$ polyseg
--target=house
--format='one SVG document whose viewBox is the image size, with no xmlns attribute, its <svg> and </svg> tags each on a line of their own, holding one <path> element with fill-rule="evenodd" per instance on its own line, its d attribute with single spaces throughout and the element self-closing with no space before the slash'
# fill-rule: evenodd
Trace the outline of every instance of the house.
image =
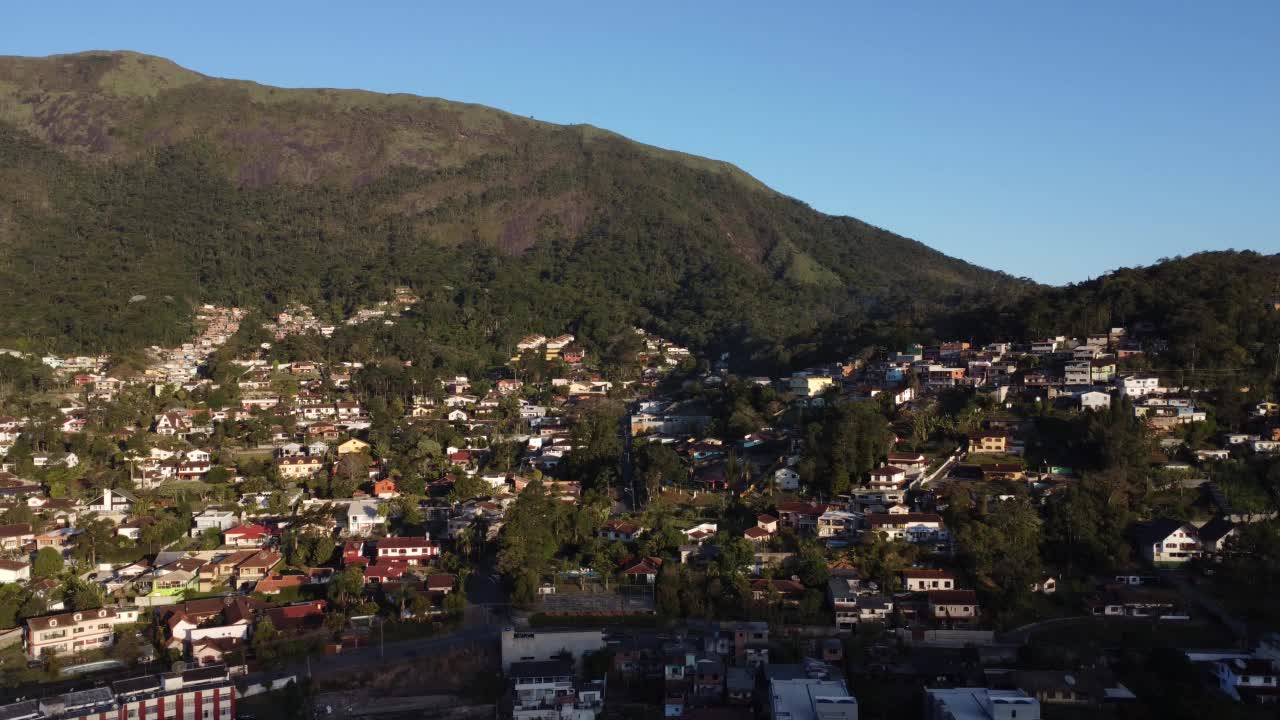
<svg viewBox="0 0 1280 720">
<path fill-rule="evenodd" d="M 1181 563 L 1200 556 L 1202 549 L 1197 528 L 1189 522 L 1172 519 L 1158 519 L 1139 529 L 1136 534 L 1140 554 L 1150 563 Z"/>
<path fill-rule="evenodd" d="M 924 454 L 918 453 L 898 453 L 889 453 L 887 457 L 887 465 L 890 466 L 900 468 L 909 473 L 922 472 L 928 468 L 928 459 Z"/>
<path fill-rule="evenodd" d="M 424 582 L 424 586 L 428 593 L 435 594 L 446 595 L 454 591 L 458 579 L 454 575 L 448 574 L 433 574 L 426 577 Z"/>
<path fill-rule="evenodd" d="M 1258 704 L 1273 704 L 1280 703 L 1280 663 L 1272 657 L 1226 657 L 1207 663 L 1210 672 L 1220 691 L 1228 697 L 1238 702 L 1246 701 Z"/>
<path fill-rule="evenodd" d="M 928 609 L 930 617 L 939 621 L 956 620 L 970 621 L 978 617 L 978 607 L 976 593 L 971 590 L 930 590 L 927 595 L 928 599 Z"/>
<path fill-rule="evenodd" d="M 87 506 L 88 511 L 104 514 L 127 514 L 131 509 L 136 499 L 132 494 L 122 490 L 108 488 Z"/>
<path fill-rule="evenodd" d="M 364 542 L 360 540 L 349 540 L 344 543 L 342 551 L 342 559 L 344 567 L 353 563 L 364 564 L 368 564 L 369 560 L 364 553 Z"/>
<path fill-rule="evenodd" d="M 192 641 L 189 655 L 192 662 L 202 667 L 210 667 L 220 665 L 239 654 L 242 658 L 245 645 L 244 639 L 236 637 L 204 637 Z"/>
<path fill-rule="evenodd" d="M 663 563 L 661 558 L 646 556 L 624 558 L 619 565 L 619 573 L 627 577 L 628 581 L 634 584 L 651 584 L 655 583 Z"/>
<path fill-rule="evenodd" d="M 379 562 L 365 566 L 363 573 L 364 583 L 367 584 L 371 582 L 383 585 L 400 582 L 407 571 L 408 564 L 399 562 Z"/>
<path fill-rule="evenodd" d="M 949 539 L 942 517 L 935 513 L 868 513 L 865 517 L 870 530 L 882 533 L 890 540 L 904 540 L 914 543 L 944 541 Z"/>
<path fill-rule="evenodd" d="M 833 610 L 834 623 L 839 630 L 855 630 L 858 620 L 858 614 L 857 607 L 858 595 L 861 590 L 861 582 L 856 576 L 838 575 L 828 579 L 828 598 Z"/>
<path fill-rule="evenodd" d="M 1120 393 L 1131 398 L 1142 398 L 1154 394 L 1159 394 L 1161 390 L 1158 377 L 1152 376 L 1140 376 L 1133 375 L 1119 377 L 1115 379 L 1116 386 Z"/>
<path fill-rule="evenodd" d="M 325 600 L 315 600 L 279 607 L 267 608 L 262 615 L 271 620 L 273 625 L 283 633 L 296 633 L 320 628 L 323 624 L 328 605 Z"/>
<path fill-rule="evenodd" d="M 101 608 L 93 610 L 78 611 L 28 618 L 24 629 L 24 646 L 28 658 L 33 660 L 52 655 L 85 652 L 109 647 L 114 643 L 114 626 L 123 621 L 114 608 Z M 138 619 L 135 611 L 131 616 L 133 622 Z"/>
<path fill-rule="evenodd" d="M 14 560 L 0 559 L 0 584 L 22 583 L 31 579 L 31 567 L 29 562 L 25 560 Z"/>
<path fill-rule="evenodd" d="M 858 622 L 876 622 L 883 623 L 887 621 L 893 613 L 894 605 L 892 598 L 882 595 L 862 595 L 857 598 L 856 605 L 856 614 Z"/>
<path fill-rule="evenodd" d="M 367 453 L 371 446 L 367 443 L 356 438 L 351 438 L 337 446 L 337 451 L 338 455 Z"/>
<path fill-rule="evenodd" d="M 986 453 L 1008 453 L 1008 435 L 1000 432 L 987 431 L 973 434 L 969 437 L 968 452 L 977 454 Z"/>
<path fill-rule="evenodd" d="M 256 550 L 241 550 L 212 560 L 198 570 L 198 586 L 201 591 L 210 591 L 218 587 L 235 582 L 236 568 L 243 562 L 256 554 Z"/>
<path fill-rule="evenodd" d="M 1218 553 L 1224 550 L 1228 541 L 1235 536 L 1236 525 L 1223 516 L 1216 516 L 1198 529 L 1198 533 L 1202 552 L 1209 553 Z"/>
<path fill-rule="evenodd" d="M 281 554 L 273 550 L 263 549 L 252 555 L 237 565 L 235 569 L 235 577 L 236 583 L 242 585 L 246 583 L 256 582 L 268 576 L 271 572 L 283 559 Z"/>
<path fill-rule="evenodd" d="M 893 466 L 883 466 L 869 471 L 869 488 L 874 491 L 883 491 L 900 490 L 905 488 L 907 470 Z"/>
<path fill-rule="evenodd" d="M 377 563 L 396 562 L 402 562 L 411 565 L 419 565 L 439 556 L 439 547 L 426 538 L 406 537 L 389 537 L 379 539 L 376 544 L 376 559 Z"/>
<path fill-rule="evenodd" d="M 1048 595 L 1056 593 L 1057 581 L 1053 576 L 1045 575 L 1031 584 L 1031 592 Z"/>
<path fill-rule="evenodd" d="M 385 499 L 393 498 L 400 496 L 395 481 L 391 479 L 385 479 L 383 480 L 375 481 L 372 488 L 374 497 Z"/>
<path fill-rule="evenodd" d="M 812 398 L 821 395 L 836 384 L 834 378 L 822 376 L 813 376 L 802 373 L 797 373 L 790 378 L 789 387 L 792 393 L 799 397 Z"/>
<path fill-rule="evenodd" d="M 779 521 L 781 525 L 798 531 L 812 531 L 816 529 L 818 523 L 818 519 L 829 507 L 824 503 L 792 502 L 784 502 L 777 505 Z"/>
<path fill-rule="evenodd" d="M 818 538 L 835 538 L 845 536 L 855 531 L 860 520 L 860 515 L 843 510 L 829 508 L 826 512 L 819 516 L 816 530 Z"/>
<path fill-rule="evenodd" d="M 691 544 L 699 545 L 715 536 L 718 531 L 718 527 L 716 523 L 704 522 L 681 531 Z"/>
<path fill-rule="evenodd" d="M 18 523 L 6 525 L 0 525 L 0 550 L 7 551 L 15 551 L 35 542 L 35 534 L 30 523 Z"/>
<path fill-rule="evenodd" d="M 155 417 L 153 431 L 157 434 L 163 436 L 170 437 L 189 434 L 191 423 L 184 414 L 176 412 L 167 412 Z"/>
<path fill-rule="evenodd" d="M 799 473 L 790 468 L 780 468 L 773 473 L 773 481 L 776 488 L 783 491 L 794 491 L 799 489 L 800 485 L 800 478 Z"/>
<path fill-rule="evenodd" d="M 350 503 L 347 510 L 347 523 L 346 530 L 349 535 L 364 536 L 371 534 L 374 530 L 386 524 L 387 520 L 378 510 L 380 503 L 376 501 L 362 501 L 358 500 Z"/>
<path fill-rule="evenodd" d="M 235 513 L 230 511 L 216 508 L 211 508 L 203 511 L 193 517 L 194 526 L 191 532 L 191 537 L 197 537 L 207 530 L 216 530 L 220 532 L 235 527 L 238 521 Z"/>
<path fill-rule="evenodd" d="M 306 479 L 314 476 L 323 469 L 324 463 L 319 457 L 311 456 L 293 456 L 280 458 L 277 462 L 277 469 L 282 479 Z"/>
<path fill-rule="evenodd" d="M 271 532 L 267 527 L 257 524 L 247 524 L 238 526 L 225 531 L 223 535 L 225 544 L 238 548 L 260 548 L 267 544 L 272 536 Z"/>
<path fill-rule="evenodd" d="M 953 574 L 943 570 L 916 568 L 912 568 L 902 571 L 901 575 L 904 589 L 911 592 L 926 592 L 932 590 L 951 590 L 955 588 L 955 578 Z"/>
<path fill-rule="evenodd" d="M 614 520 L 606 523 L 599 531 L 599 537 L 609 540 L 628 542 L 634 541 L 644 533 L 645 529 L 641 526 L 633 522 L 621 520 Z"/>
<path fill-rule="evenodd" d="M 797 580 L 789 579 L 775 579 L 759 578 L 751 581 L 752 596 L 754 600 L 764 602 L 775 596 L 780 603 L 790 605 L 798 604 L 805 591 L 804 585 Z"/>
<path fill-rule="evenodd" d="M 273 574 L 259 580 L 254 587 L 254 593 L 270 596 L 278 594 L 287 590 L 300 588 L 310 583 L 310 576 L 300 574 L 286 575 Z"/>
<path fill-rule="evenodd" d="M 1081 393 L 1076 397 L 1079 407 L 1082 411 L 1089 410 L 1105 410 L 1110 408 L 1111 402 L 1111 398 L 1110 394 L 1099 391 L 1087 391 Z"/>
</svg>

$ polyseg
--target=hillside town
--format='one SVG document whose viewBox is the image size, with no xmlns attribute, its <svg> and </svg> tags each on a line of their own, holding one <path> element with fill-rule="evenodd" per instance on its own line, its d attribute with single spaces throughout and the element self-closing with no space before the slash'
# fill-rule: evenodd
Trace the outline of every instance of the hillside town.
<svg viewBox="0 0 1280 720">
<path fill-rule="evenodd" d="M 493 644 L 502 690 L 493 711 L 520 720 L 619 716 L 643 705 L 666 717 L 780 719 L 1130 717 L 1145 696 L 1187 682 L 1243 712 L 1280 701 L 1280 630 L 1269 593 L 1275 580 L 1280 403 L 1262 393 L 1151 370 L 1165 345 L 1154 326 L 1112 327 L 1087 336 L 972 345 L 965 341 L 876 349 L 775 378 L 737 375 L 730 356 L 706 357 L 639 327 L 607 349 L 587 345 L 570 333 L 522 336 L 505 364 L 474 375 L 399 359 L 372 364 L 333 356 L 283 357 L 277 344 L 300 338 L 323 345 L 340 325 L 325 325 L 304 305 L 292 305 L 258 324 L 245 309 L 202 306 L 195 338 L 179 347 L 150 349 L 141 368 L 110 357 L 0 356 L 5 385 L 0 428 L 0 666 L 8 690 L 0 718 L 31 718 L 189 716 L 235 717 L 239 700 L 322 679 L 325 667 L 419 657 L 416 643 Z M 412 289 L 398 288 L 393 299 L 357 311 L 341 326 L 390 325 L 419 301 Z"/>
</svg>

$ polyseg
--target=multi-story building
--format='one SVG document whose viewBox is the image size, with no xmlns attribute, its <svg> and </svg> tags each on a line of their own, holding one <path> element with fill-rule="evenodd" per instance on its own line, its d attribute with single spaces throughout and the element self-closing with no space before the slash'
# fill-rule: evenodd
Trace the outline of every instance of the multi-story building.
<svg viewBox="0 0 1280 720">
<path fill-rule="evenodd" d="M 60 654 L 73 653 L 110 647 L 114 640 L 114 628 L 121 624 L 137 622 L 138 614 L 136 609 L 122 612 L 114 608 L 100 608 L 92 610 L 77 611 L 31 618 L 27 618 L 24 636 L 24 646 L 28 658 L 33 659 Z"/>
<path fill-rule="evenodd" d="M 24 720 L 84 720 L 109 718 L 127 720 L 173 719 L 178 720 L 228 720 L 235 716 L 236 690 L 224 665 L 215 665 L 202 668 L 118 681 L 108 686 L 0 706 L 0 717 Z"/>
<path fill-rule="evenodd" d="M 513 720 L 593 720 L 603 709 L 605 685 L 603 680 L 576 680 L 573 673 L 573 662 L 568 660 L 521 662 L 513 663 L 507 673 L 512 683 Z"/>
</svg>

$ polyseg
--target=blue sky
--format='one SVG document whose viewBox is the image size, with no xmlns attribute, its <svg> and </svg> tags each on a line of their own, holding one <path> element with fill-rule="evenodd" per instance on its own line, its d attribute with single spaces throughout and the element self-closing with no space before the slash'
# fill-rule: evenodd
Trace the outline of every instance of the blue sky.
<svg viewBox="0 0 1280 720">
<path fill-rule="evenodd" d="M 768 184 L 825 212 L 853 215 L 973 262 L 1051 283 L 1080 281 L 1114 268 L 1207 249 L 1280 250 L 1280 1 L 1203 2 L 808 2 L 512 2 L 464 3 L 240 2 L 192 3 L 68 3 L 44 0 L 6 8 L 0 54 L 42 55 L 91 49 L 127 49 L 162 55 L 203 73 L 285 86 L 355 87 L 477 102 L 550 121 L 591 123 L 652 144 L 732 161 Z"/>
</svg>

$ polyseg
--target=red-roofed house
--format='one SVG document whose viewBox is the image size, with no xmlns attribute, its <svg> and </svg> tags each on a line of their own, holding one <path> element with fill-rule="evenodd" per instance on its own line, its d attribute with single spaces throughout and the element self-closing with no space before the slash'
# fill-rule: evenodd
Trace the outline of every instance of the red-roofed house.
<svg viewBox="0 0 1280 720">
<path fill-rule="evenodd" d="M 904 587 L 907 591 L 918 592 L 937 590 L 951 590 L 955 588 L 955 576 L 948 571 L 933 569 L 910 568 L 901 572 Z"/>
<path fill-rule="evenodd" d="M 627 577 L 630 582 L 637 583 L 642 582 L 651 584 L 655 582 L 663 563 L 662 558 L 647 556 L 625 558 L 620 564 L 620 572 Z"/>
<path fill-rule="evenodd" d="M 408 567 L 406 563 L 382 561 L 368 566 L 364 568 L 364 580 L 365 584 L 372 582 L 383 584 L 399 582 L 405 574 Z"/>
<path fill-rule="evenodd" d="M 254 588 L 254 592 L 266 595 L 274 595 L 288 589 L 301 587 L 307 584 L 310 579 L 305 575 L 271 575 L 258 581 Z"/>
<path fill-rule="evenodd" d="M 425 582 L 425 586 L 428 592 L 432 593 L 447 594 L 453 591 L 456 583 L 456 576 L 449 574 L 434 574 L 427 577 Z"/>
<path fill-rule="evenodd" d="M 605 539 L 629 542 L 634 540 L 640 536 L 644 531 L 643 527 L 633 522 L 618 520 L 607 522 L 599 532 L 599 536 Z"/>
<path fill-rule="evenodd" d="M 355 563 L 362 564 L 369 564 L 369 559 L 364 553 L 364 542 L 360 540 L 349 540 L 344 543 L 342 557 L 344 566 Z"/>
<path fill-rule="evenodd" d="M 395 481 L 391 479 L 386 479 L 373 482 L 373 495 L 378 498 L 391 498 L 398 497 L 399 493 Z"/>
<path fill-rule="evenodd" d="M 804 593 L 804 585 L 798 581 L 787 579 L 761 579 L 752 580 L 751 584 L 753 599 L 760 601 L 767 600 L 772 592 L 776 592 L 783 604 L 797 604 Z"/>
<path fill-rule="evenodd" d="M 439 547 L 425 538 L 398 537 L 379 538 L 376 547 L 376 556 L 379 563 L 387 561 L 402 562 L 411 565 L 417 565 L 439 556 Z"/>
<path fill-rule="evenodd" d="M 259 548 L 267 544 L 271 537 L 271 532 L 267 527 L 257 524 L 249 524 L 235 527 L 224 531 L 224 543 L 239 548 Z"/>
<path fill-rule="evenodd" d="M 263 614 L 269 618 L 277 629 L 283 632 L 295 632 L 319 628 L 323 623 L 327 607 L 326 600 L 316 600 L 281 607 L 269 608 Z"/>
<path fill-rule="evenodd" d="M 976 594 L 971 590 L 931 590 L 928 594 L 928 603 L 930 616 L 938 620 L 959 620 L 968 621 L 977 617 L 978 609 Z"/>
</svg>

